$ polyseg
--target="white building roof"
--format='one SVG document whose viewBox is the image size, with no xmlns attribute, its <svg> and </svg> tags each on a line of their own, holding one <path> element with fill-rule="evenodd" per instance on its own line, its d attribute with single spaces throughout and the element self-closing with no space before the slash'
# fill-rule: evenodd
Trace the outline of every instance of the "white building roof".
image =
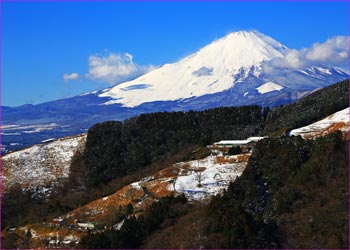
<svg viewBox="0 0 350 250">
<path fill-rule="evenodd" d="M 252 141 L 254 141 L 255 142 L 265 138 L 266 137 L 249 137 L 248 139 L 242 140 L 224 140 L 214 143 L 216 145 L 243 145 L 247 144 Z"/>
<path fill-rule="evenodd" d="M 224 140 L 220 141 L 213 144 L 220 145 L 233 145 L 242 144 L 246 144 L 250 142 L 249 140 Z"/>
</svg>

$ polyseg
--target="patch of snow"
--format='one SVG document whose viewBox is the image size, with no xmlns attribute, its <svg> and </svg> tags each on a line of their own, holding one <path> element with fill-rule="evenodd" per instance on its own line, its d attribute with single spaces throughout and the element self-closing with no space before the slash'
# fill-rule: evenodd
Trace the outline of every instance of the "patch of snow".
<svg viewBox="0 0 350 250">
<path fill-rule="evenodd" d="M 326 68 L 316 67 L 315 67 L 318 71 L 323 73 L 326 74 L 331 75 L 332 74 L 330 70 Z"/>
<path fill-rule="evenodd" d="M 98 105 L 108 105 L 119 104 L 120 102 L 120 100 L 118 99 L 114 99 L 116 100 L 110 100 L 101 104 Z"/>
<path fill-rule="evenodd" d="M 8 132 L 7 134 L 3 133 L 3 135 L 10 135 L 11 131 L 16 130 L 24 130 L 23 133 L 37 133 L 46 130 L 51 130 L 57 127 L 59 125 L 55 123 L 49 123 L 51 124 L 33 125 L 26 125 L 22 126 L 18 125 L 6 125 L 2 126 L 2 130 Z M 16 132 L 15 132 L 16 134 L 18 133 Z"/>
<path fill-rule="evenodd" d="M 117 231 L 119 231 L 123 225 L 125 221 L 123 219 L 122 221 L 114 225 L 113 224 L 113 228 Z"/>
<path fill-rule="evenodd" d="M 211 196 L 221 193 L 227 188 L 230 182 L 235 180 L 239 176 L 241 175 L 246 166 L 247 162 L 235 163 L 226 163 L 220 164 L 215 162 L 215 157 L 210 156 L 200 161 L 193 161 L 189 162 L 190 166 L 198 168 L 193 168 L 184 175 L 181 175 L 176 178 L 175 185 L 175 191 L 178 193 L 183 193 L 190 200 L 201 200 L 206 199 Z M 168 185 L 168 190 L 173 189 L 172 185 Z"/>
<path fill-rule="evenodd" d="M 37 232 L 33 229 L 30 229 L 32 239 L 33 238 L 39 238 L 39 236 Z"/>
<path fill-rule="evenodd" d="M 1 129 L 2 127 L 2 130 L 7 129 L 16 128 L 20 126 L 21 125 L 2 125 Z"/>
<path fill-rule="evenodd" d="M 289 132 L 290 136 L 297 136 L 299 135 L 303 137 L 303 136 L 311 134 L 325 129 L 333 124 L 342 122 L 346 124 L 346 128 L 347 127 L 349 126 L 350 118 L 349 110 L 350 108 L 349 107 L 345 109 L 335 113 L 319 121 L 309 125 L 300 128 L 294 129 Z"/>
<path fill-rule="evenodd" d="M 71 241 L 78 241 L 81 239 L 79 237 L 72 235 L 67 235 L 69 236 L 65 236 L 64 239 L 64 240 Z"/>
<path fill-rule="evenodd" d="M 304 74 L 309 76 L 310 74 L 304 70 L 297 70 L 300 72 Z"/>
<path fill-rule="evenodd" d="M 95 94 L 99 91 L 98 90 L 94 90 L 96 91 L 88 92 L 78 95 L 81 96 L 85 96 L 91 94 Z"/>
<path fill-rule="evenodd" d="M 256 88 L 260 94 L 263 94 L 268 93 L 274 91 L 279 91 L 283 89 L 284 87 L 272 82 L 266 82 L 266 83 L 257 88 Z"/>
<path fill-rule="evenodd" d="M 55 138 L 51 138 L 47 139 L 40 142 L 45 143 L 51 142 L 57 139 Z"/>
<path fill-rule="evenodd" d="M 135 182 L 130 184 L 133 188 L 140 189 L 141 188 L 140 183 L 141 182 Z"/>
<path fill-rule="evenodd" d="M 22 134 L 18 132 L 12 133 L 7 133 L 1 132 L 1 135 L 11 136 L 16 135 L 20 135 Z"/>
<path fill-rule="evenodd" d="M 259 137 L 255 136 L 253 137 L 249 137 L 247 140 L 256 142 L 265 138 L 267 137 Z"/>
<path fill-rule="evenodd" d="M 54 186 L 59 184 L 58 180 L 62 178 L 68 178 L 69 176 L 70 170 L 69 170 L 72 157 L 80 144 L 84 144 L 86 139 L 86 135 L 80 135 L 82 136 L 70 137 L 61 139 L 45 144 L 35 145 L 29 148 L 10 153 L 2 157 L 3 189 L 4 192 L 9 191 L 11 187 L 17 184 L 21 186 L 23 190 L 30 190 L 39 195 L 47 195 L 51 193 Z"/>
</svg>

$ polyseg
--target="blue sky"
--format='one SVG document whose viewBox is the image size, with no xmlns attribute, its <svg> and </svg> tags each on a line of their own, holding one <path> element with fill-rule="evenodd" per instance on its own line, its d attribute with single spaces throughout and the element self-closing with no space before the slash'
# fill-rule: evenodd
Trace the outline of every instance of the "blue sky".
<svg viewBox="0 0 350 250">
<path fill-rule="evenodd" d="M 245 30 L 257 30 L 272 37 L 290 48 L 299 49 L 312 46 L 316 42 L 323 42 L 332 37 L 349 35 L 349 2 L 305 2 L 283 3 L 273 2 L 267 3 L 251 2 L 247 3 L 233 2 L 155 2 L 149 3 L 135 2 L 131 3 L 115 2 L 60 2 L 53 3 L 45 2 L 28 3 L 22 2 L 2 2 L 2 106 L 16 106 L 29 103 L 33 104 L 73 96 L 77 94 L 107 87 L 109 78 L 99 79 L 92 65 L 108 60 L 120 62 L 131 60 L 134 74 L 147 70 L 153 66 L 174 62 L 232 31 Z"/>
</svg>

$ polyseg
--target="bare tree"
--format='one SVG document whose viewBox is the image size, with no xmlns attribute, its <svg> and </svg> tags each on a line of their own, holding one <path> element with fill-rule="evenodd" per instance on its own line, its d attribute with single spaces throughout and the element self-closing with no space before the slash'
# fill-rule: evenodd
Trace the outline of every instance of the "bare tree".
<svg viewBox="0 0 350 250">
<path fill-rule="evenodd" d="M 197 182 L 197 187 L 201 187 L 203 186 L 202 183 L 203 178 L 202 171 L 198 171 L 198 169 L 195 173 L 195 179 Z"/>
</svg>

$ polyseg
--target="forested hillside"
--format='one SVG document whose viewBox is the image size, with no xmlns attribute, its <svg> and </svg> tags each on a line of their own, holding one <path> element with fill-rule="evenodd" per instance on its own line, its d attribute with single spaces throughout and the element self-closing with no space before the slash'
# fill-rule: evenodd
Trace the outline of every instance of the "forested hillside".
<svg viewBox="0 0 350 250">
<path fill-rule="evenodd" d="M 348 214 L 348 180 L 348 143 L 342 140 L 341 133 L 338 132 L 324 138 L 320 138 L 315 141 L 305 141 L 298 137 L 288 137 L 277 139 L 266 139 L 258 143 L 244 173 L 236 182 L 232 183 L 225 194 L 221 197 L 216 197 L 211 201 L 208 211 L 208 217 L 210 225 L 207 230 L 209 239 L 207 247 L 232 248 L 344 248 L 349 247 L 348 230 L 349 219 Z"/>
<path fill-rule="evenodd" d="M 348 79 L 315 92 L 305 97 L 294 103 L 285 106 L 273 108 L 267 117 L 265 124 L 264 133 L 267 134 L 272 133 L 280 129 L 290 129 L 304 126 L 320 120 L 325 117 L 345 108 L 349 107 L 349 81 Z"/>
<path fill-rule="evenodd" d="M 131 173 L 149 164 L 179 151 L 193 145 L 199 145 L 204 146 L 218 140 L 234 138 L 237 139 L 243 139 L 259 133 L 263 128 L 268 109 L 263 109 L 257 106 L 245 106 L 241 107 L 219 108 L 196 112 L 188 112 L 156 113 L 143 115 L 127 120 L 123 123 L 119 122 L 108 122 L 97 124 L 89 129 L 85 151 L 82 157 L 86 171 L 89 185 L 96 185 L 107 182 L 118 176 L 123 176 Z"/>
<path fill-rule="evenodd" d="M 243 139 L 253 135 L 268 135 L 281 129 L 286 130 L 306 125 L 321 119 L 348 106 L 349 81 L 346 80 L 316 92 L 293 104 L 273 109 L 250 106 L 219 108 L 204 111 L 176 112 L 165 112 L 148 114 L 129 119 L 124 122 L 108 122 L 97 124 L 89 129 L 85 153 L 80 157 L 87 172 L 88 184 L 93 186 L 110 181 L 117 176 L 125 176 L 144 166 L 192 145 L 204 146 L 213 142 L 225 139 Z"/>
<path fill-rule="evenodd" d="M 265 139 L 257 144 L 247 167 L 242 176 L 232 183 L 224 194 L 212 198 L 209 204 L 191 204 L 181 197 L 177 198 L 166 198 L 154 204 L 139 218 L 129 217 L 119 231 L 110 230 L 100 234 L 90 235 L 82 239 L 81 246 L 85 248 L 201 248 L 313 248 L 347 248 L 349 244 L 348 233 L 348 142 L 343 141 L 341 133 L 335 133 L 326 137 L 311 141 L 306 141 L 298 137 L 287 137 L 275 139 Z"/>
</svg>

